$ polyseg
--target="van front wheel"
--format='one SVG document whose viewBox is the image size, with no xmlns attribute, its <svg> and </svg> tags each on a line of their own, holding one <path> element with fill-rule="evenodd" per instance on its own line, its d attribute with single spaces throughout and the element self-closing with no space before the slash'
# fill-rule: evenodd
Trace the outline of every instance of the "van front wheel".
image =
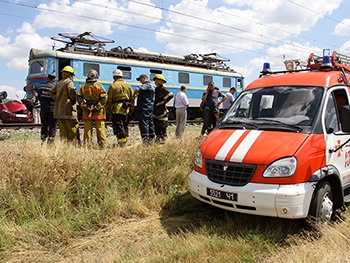
<svg viewBox="0 0 350 263">
<path fill-rule="evenodd" d="M 309 212 L 309 215 L 320 221 L 329 221 L 332 219 L 333 211 L 333 197 L 331 185 L 326 181 L 321 181 L 317 186 L 314 193 Z"/>
</svg>

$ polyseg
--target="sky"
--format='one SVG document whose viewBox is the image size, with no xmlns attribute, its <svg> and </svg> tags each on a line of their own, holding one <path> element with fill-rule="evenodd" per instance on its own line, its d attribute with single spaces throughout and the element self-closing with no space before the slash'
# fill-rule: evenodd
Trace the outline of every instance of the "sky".
<svg viewBox="0 0 350 263">
<path fill-rule="evenodd" d="M 216 53 L 229 60 L 228 65 L 245 76 L 245 86 L 258 77 L 264 63 L 270 62 L 272 70 L 284 70 L 284 60 L 295 59 L 306 61 L 311 52 L 321 56 L 324 48 L 350 56 L 350 0 L 320 0 L 314 1 L 290 0 L 80 0 L 76 1 L 62 0 L 43 1 L 39 0 L 0 0 L 0 91 L 6 90 L 9 98 L 23 98 L 28 68 L 28 58 L 30 48 L 49 49 L 62 47 L 62 43 L 51 39 L 61 33 L 74 33 L 78 34 L 88 31 L 97 36 L 113 40 L 114 44 L 107 44 L 105 48 L 109 49 L 117 46 L 130 47 L 137 51 L 147 51 L 184 56 L 193 53 L 199 54 Z"/>
</svg>

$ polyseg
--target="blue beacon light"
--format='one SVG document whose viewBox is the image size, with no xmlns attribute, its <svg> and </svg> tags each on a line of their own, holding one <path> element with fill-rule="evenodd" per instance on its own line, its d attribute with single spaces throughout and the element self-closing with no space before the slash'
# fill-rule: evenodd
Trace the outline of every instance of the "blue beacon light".
<svg viewBox="0 0 350 263">
<path fill-rule="evenodd" d="M 330 50 L 328 49 L 324 49 L 323 52 L 322 68 L 323 67 L 332 67 L 332 65 L 330 55 Z"/>
<path fill-rule="evenodd" d="M 268 73 L 271 73 L 272 72 L 271 68 L 270 63 L 266 62 L 263 64 L 263 68 L 262 73 L 266 73 L 264 74 Z"/>
</svg>

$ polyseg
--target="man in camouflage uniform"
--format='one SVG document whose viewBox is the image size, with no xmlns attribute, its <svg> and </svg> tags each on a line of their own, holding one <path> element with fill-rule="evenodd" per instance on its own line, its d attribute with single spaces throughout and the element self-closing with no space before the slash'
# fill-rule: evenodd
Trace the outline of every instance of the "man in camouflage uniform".
<svg viewBox="0 0 350 263">
<path fill-rule="evenodd" d="M 155 92 L 154 115 L 154 122 L 155 128 L 156 142 L 162 142 L 166 139 L 167 135 L 168 119 L 168 112 L 166 104 L 173 98 L 173 94 L 167 89 L 162 85 L 167 82 L 166 81 L 163 75 L 158 74 L 157 73 L 153 79 L 155 82 L 156 87 Z"/>
<path fill-rule="evenodd" d="M 55 100 L 54 113 L 54 118 L 58 119 L 60 138 L 70 141 L 76 141 L 80 142 L 79 127 L 77 118 L 76 99 L 76 90 L 73 82 L 73 78 L 75 71 L 71 66 L 65 66 L 62 70 L 62 78 L 57 84 L 50 92 L 50 96 Z"/>
<path fill-rule="evenodd" d="M 101 148 L 105 148 L 107 144 L 105 127 L 106 111 L 104 107 L 107 101 L 107 93 L 102 85 L 97 80 L 99 76 L 97 70 L 91 69 L 88 73 L 86 83 L 82 85 L 78 91 L 77 96 L 77 101 L 82 110 L 82 118 L 84 122 L 84 144 L 91 144 L 92 140 L 92 136 L 93 124 L 95 124 L 97 136 L 98 143 Z"/>
<path fill-rule="evenodd" d="M 131 86 L 122 79 L 123 75 L 122 71 L 119 69 L 113 70 L 113 76 L 114 82 L 110 86 L 108 92 L 107 108 L 112 115 L 112 122 L 115 127 L 118 144 L 121 146 L 125 145 L 128 140 L 129 136 L 129 132 L 128 123 L 129 125 L 128 115 L 132 113 L 134 109 L 134 93 Z"/>
</svg>

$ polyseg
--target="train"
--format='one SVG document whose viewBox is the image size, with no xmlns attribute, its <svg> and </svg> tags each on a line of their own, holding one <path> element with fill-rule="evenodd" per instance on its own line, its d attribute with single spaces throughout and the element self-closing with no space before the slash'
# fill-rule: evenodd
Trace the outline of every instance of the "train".
<svg viewBox="0 0 350 263">
<path fill-rule="evenodd" d="M 33 90 L 37 90 L 40 85 L 46 82 L 48 74 L 55 74 L 61 80 L 61 72 L 62 68 L 68 65 L 73 67 L 75 71 L 74 84 L 77 90 L 85 82 L 87 74 L 90 69 L 96 69 L 100 76 L 98 81 L 105 87 L 106 92 L 113 81 L 112 74 L 113 70 L 118 69 L 122 70 L 123 74 L 123 79 L 131 85 L 134 90 L 141 84 L 136 79 L 139 75 L 144 74 L 148 75 L 151 81 L 156 74 L 162 74 L 167 81 L 165 86 L 175 95 L 180 90 L 180 86 L 184 84 L 187 88 L 187 95 L 189 100 L 188 119 L 195 119 L 202 116 L 199 106 L 202 96 L 209 82 L 213 81 L 221 92 L 227 92 L 231 87 L 235 87 L 237 91 L 236 97 L 244 88 L 244 76 L 226 65 L 227 60 L 216 53 L 204 54 L 191 54 L 183 56 L 172 55 L 153 52 L 143 52 L 135 51 L 130 47 L 123 48 L 119 46 L 106 50 L 105 45 L 115 41 L 95 36 L 90 32 L 85 32 L 81 34 L 71 34 L 59 33 L 57 37 L 52 37 L 53 40 L 65 43 L 65 47 L 49 50 L 41 50 L 33 48 L 29 51 L 28 72 L 24 89 L 26 93 L 26 97 L 30 97 Z M 173 102 L 169 101 L 168 107 L 172 113 Z"/>
</svg>

